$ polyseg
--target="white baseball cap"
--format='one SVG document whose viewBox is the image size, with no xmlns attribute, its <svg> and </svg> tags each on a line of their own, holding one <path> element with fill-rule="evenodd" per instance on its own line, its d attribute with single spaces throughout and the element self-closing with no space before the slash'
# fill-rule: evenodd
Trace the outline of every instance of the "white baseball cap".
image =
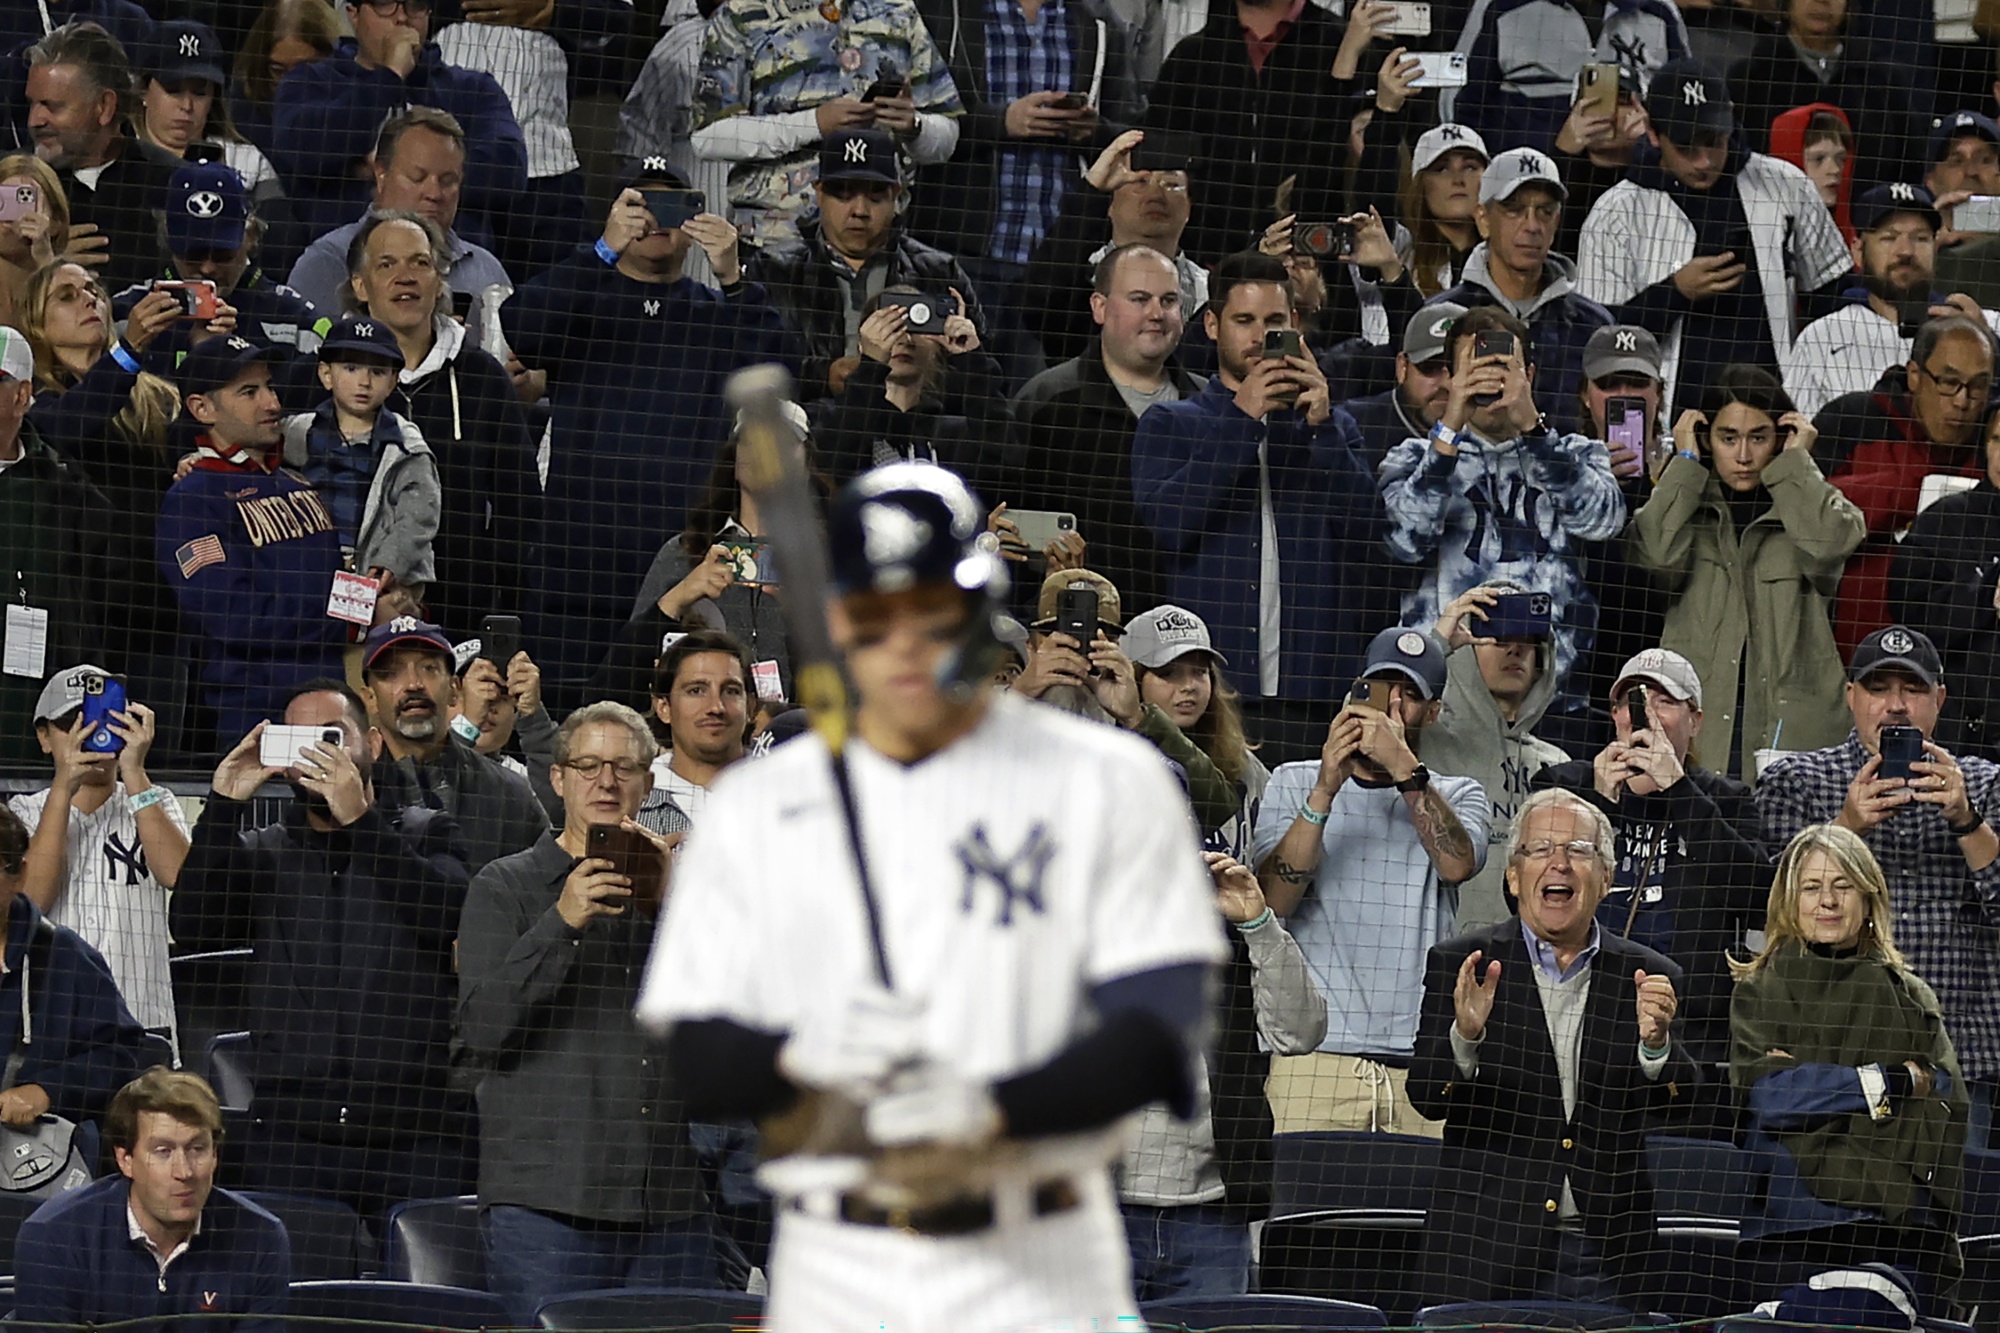
<svg viewBox="0 0 2000 1333">
<path fill-rule="evenodd" d="M 34 372 L 34 357 L 25 335 L 11 327 L 0 324 L 0 382 L 21 381 L 32 381 Z"/>
<path fill-rule="evenodd" d="M 1642 681 L 1666 690 L 1671 697 L 1691 704 L 1698 709 L 1702 707 L 1702 687 L 1698 674 L 1690 661 L 1679 653 L 1662 648 L 1647 648 L 1628 659 L 1621 669 L 1611 691 L 1612 698 L 1620 696 L 1628 685 L 1635 681 Z"/>
<path fill-rule="evenodd" d="M 1187 610 L 1170 604 L 1161 606 L 1132 619 L 1120 641 L 1121 650 L 1133 663 L 1157 671 L 1191 652 L 1206 653 L 1219 665 L 1227 665 L 1225 657 L 1214 649 L 1208 628 L 1202 618 Z"/>
<path fill-rule="evenodd" d="M 1520 188 L 1531 183 L 1542 184 L 1552 189 L 1560 199 L 1567 199 L 1568 193 L 1552 160 L 1548 155 L 1532 148 L 1514 148 L 1501 153 L 1490 161 L 1481 179 L 1479 202 L 1485 204 L 1507 199 Z"/>
<path fill-rule="evenodd" d="M 1459 150 L 1474 152 L 1484 161 L 1491 162 L 1492 156 L 1480 134 L 1468 126 L 1447 122 L 1434 127 L 1419 137 L 1412 151 L 1412 172 L 1422 172 L 1448 151 Z"/>
</svg>

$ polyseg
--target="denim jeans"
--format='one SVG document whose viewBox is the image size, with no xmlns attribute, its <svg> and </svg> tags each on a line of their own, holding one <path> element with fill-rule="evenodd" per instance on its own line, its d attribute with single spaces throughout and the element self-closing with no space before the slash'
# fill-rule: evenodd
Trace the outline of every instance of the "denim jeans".
<svg viewBox="0 0 2000 1333">
<path fill-rule="evenodd" d="M 1141 1303 L 1176 1296 L 1245 1294 L 1248 1290 L 1251 1259 L 1251 1240 L 1248 1224 L 1222 1205 L 1189 1205 L 1160 1207 L 1121 1202 L 1133 1270 L 1135 1297 Z"/>
<path fill-rule="evenodd" d="M 489 1288 L 505 1302 L 520 1327 L 535 1327 L 535 1309 L 556 1295 L 639 1286 L 720 1289 L 717 1246 L 710 1218 L 701 1215 L 655 1228 L 564 1218 L 518 1206 L 494 1205 L 481 1210 Z"/>
</svg>

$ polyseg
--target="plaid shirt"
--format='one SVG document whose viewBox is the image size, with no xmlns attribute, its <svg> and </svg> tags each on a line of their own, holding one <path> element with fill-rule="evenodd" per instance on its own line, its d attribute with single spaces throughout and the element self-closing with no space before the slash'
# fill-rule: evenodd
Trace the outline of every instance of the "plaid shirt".
<svg viewBox="0 0 2000 1333">
<path fill-rule="evenodd" d="M 986 67 L 989 100 L 1000 109 L 1034 92 L 1071 90 L 1074 57 L 1062 0 L 1051 0 L 1039 10 L 1035 24 L 1030 25 L 1015 0 L 987 0 Z M 996 150 L 996 208 L 989 257 L 1024 265 L 1056 219 L 1069 177 L 1076 172 L 1076 150 L 1052 145 L 1010 144 Z"/>
<path fill-rule="evenodd" d="M 1913 804 L 1862 835 L 1882 867 L 1891 890 L 1896 942 L 1915 974 L 1932 986 L 1942 1005 L 1946 1026 L 1968 1079 L 2000 1080 L 2000 937 L 2000 861 L 1978 872 L 1970 869 L 1938 806 Z M 1782 848 L 1805 826 L 1833 821 L 1841 809 L 1849 786 L 1870 756 L 1854 733 L 1839 746 L 1789 755 L 1764 773 L 1754 793 L 1769 845 Z M 1991 818 L 2000 815 L 2000 765 L 1974 756 L 1957 756 L 1974 813 Z"/>
</svg>

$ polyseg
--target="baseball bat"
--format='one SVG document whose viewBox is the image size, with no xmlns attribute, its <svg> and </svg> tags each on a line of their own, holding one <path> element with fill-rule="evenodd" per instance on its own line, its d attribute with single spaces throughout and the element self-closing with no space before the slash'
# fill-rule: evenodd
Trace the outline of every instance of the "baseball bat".
<svg viewBox="0 0 2000 1333">
<path fill-rule="evenodd" d="M 744 485 L 756 501 L 784 591 L 781 603 L 798 701 L 806 709 L 812 727 L 827 747 L 864 908 L 877 979 L 885 989 L 893 989 L 892 974 L 844 749 L 852 728 L 852 703 L 840 659 L 831 639 L 825 613 L 832 595 L 828 553 L 823 539 L 821 519 L 792 426 L 781 413 L 792 392 L 792 377 L 783 365 L 763 364 L 734 372 L 725 385 L 725 399 L 738 414 L 738 466 Z"/>
</svg>

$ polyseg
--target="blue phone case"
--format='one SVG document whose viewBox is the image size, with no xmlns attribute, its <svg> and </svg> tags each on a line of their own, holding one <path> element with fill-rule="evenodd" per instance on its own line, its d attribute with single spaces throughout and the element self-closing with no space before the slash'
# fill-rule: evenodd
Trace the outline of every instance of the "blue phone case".
<svg viewBox="0 0 2000 1333">
<path fill-rule="evenodd" d="M 81 748 L 90 753 L 115 754 L 121 752 L 126 742 L 114 733 L 109 726 L 112 713 L 127 711 L 127 699 L 123 683 L 115 679 L 105 679 L 100 692 L 86 695 L 83 706 L 82 715 L 88 729 Z"/>
</svg>

